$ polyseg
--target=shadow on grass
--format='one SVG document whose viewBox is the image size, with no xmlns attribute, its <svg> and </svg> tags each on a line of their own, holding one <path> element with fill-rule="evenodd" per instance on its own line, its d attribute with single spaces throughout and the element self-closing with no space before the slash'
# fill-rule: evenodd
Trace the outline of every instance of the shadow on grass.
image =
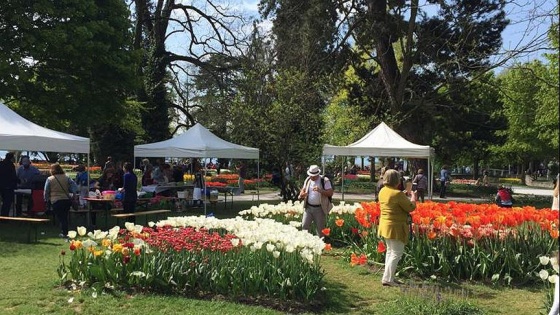
<svg viewBox="0 0 560 315">
<path fill-rule="evenodd" d="M 339 314 L 347 314 L 351 312 L 361 304 L 365 303 L 369 303 L 361 298 L 358 294 L 352 293 L 347 284 L 339 281 L 330 280 L 326 280 L 325 285 L 326 289 L 323 304 L 324 305 L 323 310 Z"/>
</svg>

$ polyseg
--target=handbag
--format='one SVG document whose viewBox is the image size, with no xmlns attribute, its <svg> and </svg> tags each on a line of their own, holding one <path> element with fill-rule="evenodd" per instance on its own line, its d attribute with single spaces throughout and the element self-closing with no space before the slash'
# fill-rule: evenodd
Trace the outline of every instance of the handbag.
<svg viewBox="0 0 560 315">
<path fill-rule="evenodd" d="M 62 189 L 66 194 L 71 202 L 71 206 L 73 210 L 78 210 L 80 205 L 79 202 L 79 198 L 76 198 L 77 196 L 75 193 L 74 196 L 71 196 L 67 190 L 63 187 L 57 177 L 53 175 L 55 179 L 58 183 Z"/>
</svg>

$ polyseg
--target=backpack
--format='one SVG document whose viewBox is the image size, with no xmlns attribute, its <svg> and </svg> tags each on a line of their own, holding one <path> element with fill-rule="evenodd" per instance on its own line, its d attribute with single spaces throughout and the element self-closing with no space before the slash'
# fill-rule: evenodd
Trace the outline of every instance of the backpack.
<svg viewBox="0 0 560 315">
<path fill-rule="evenodd" d="M 323 176 L 321 176 L 321 184 L 323 191 L 325 188 L 325 177 Z M 328 198 L 330 203 L 332 203 L 332 196 L 329 196 Z M 333 188 L 335 187 L 332 187 L 332 183 L 331 182 L 331 187 Z"/>
</svg>

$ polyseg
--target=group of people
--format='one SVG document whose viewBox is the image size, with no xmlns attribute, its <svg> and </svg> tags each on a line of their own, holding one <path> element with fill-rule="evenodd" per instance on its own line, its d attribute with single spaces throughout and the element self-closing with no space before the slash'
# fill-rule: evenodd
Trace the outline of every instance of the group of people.
<svg viewBox="0 0 560 315">
<path fill-rule="evenodd" d="M 77 174 L 75 180 L 67 176 L 60 164 L 56 163 L 50 166 L 50 174 L 43 183 L 43 199 L 50 207 L 60 227 L 60 237 L 67 238 L 69 228 L 68 217 L 73 197 L 77 195 L 89 194 L 90 185 L 88 181 L 88 175 L 84 166 L 80 165 L 76 168 Z M 21 156 L 20 165 L 16 171 L 14 153 L 8 151 L 4 160 L 0 161 L 0 191 L 2 199 L 1 216 L 8 216 L 13 203 L 16 188 L 30 188 L 34 179 L 39 178 L 40 173 L 38 169 L 32 166 L 28 156 Z M 117 170 L 109 158 L 101 177 L 94 186 L 102 190 L 112 190 L 119 186 L 118 190 L 123 194 L 122 202 L 124 213 L 135 213 L 137 197 L 137 178 L 133 171 L 133 165 L 128 162 L 124 163 L 121 169 Z M 16 215 L 21 215 L 21 201 L 16 199 Z M 28 210 L 29 212 L 34 202 L 31 198 L 28 202 Z"/>
<path fill-rule="evenodd" d="M 378 236 L 383 237 L 387 245 L 385 260 L 385 268 L 381 282 L 383 286 L 397 286 L 401 283 L 395 277 L 397 266 L 404 252 L 404 246 L 408 241 L 410 234 L 408 219 L 410 213 L 415 209 L 418 189 L 410 191 L 408 196 L 401 188 L 402 178 L 398 171 L 393 169 L 385 169 L 383 173 L 382 187 L 379 192 L 378 197 L 381 211 L 379 221 Z M 311 165 L 307 171 L 308 176 L 305 180 L 298 198 L 304 202 L 304 212 L 302 220 L 302 229 L 308 231 L 314 221 L 316 228 L 316 232 L 319 237 L 324 237 L 323 231 L 326 225 L 328 215 L 333 206 L 331 200 L 334 190 L 329 178 L 321 175 L 321 169 L 316 165 Z M 421 172 L 414 179 L 418 187 L 428 183 Z"/>
<path fill-rule="evenodd" d="M 22 214 L 22 208 L 24 199 L 27 199 L 27 211 L 30 212 L 33 207 L 33 199 L 31 195 L 17 194 L 14 193 L 15 189 L 31 189 L 35 182 L 33 181 L 39 180 L 40 172 L 36 167 L 32 165 L 29 156 L 22 156 L 20 159 L 19 166 L 16 170 L 15 163 L 15 157 L 12 152 L 8 152 L 3 161 L 0 161 L 0 185 L 2 200 L 2 207 L 0 212 L 2 216 L 7 216 L 13 204 L 15 195 L 16 211 L 16 215 L 21 216 Z"/>
</svg>

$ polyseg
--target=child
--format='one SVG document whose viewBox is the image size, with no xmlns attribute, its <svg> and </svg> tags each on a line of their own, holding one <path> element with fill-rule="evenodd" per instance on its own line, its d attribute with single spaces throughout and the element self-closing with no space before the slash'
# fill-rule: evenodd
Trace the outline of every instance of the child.
<svg viewBox="0 0 560 315">
<path fill-rule="evenodd" d="M 498 206 L 507 208 L 511 208 L 513 204 L 513 198 L 509 189 L 506 188 L 502 185 L 500 185 L 496 196 L 496 202 Z"/>
</svg>

